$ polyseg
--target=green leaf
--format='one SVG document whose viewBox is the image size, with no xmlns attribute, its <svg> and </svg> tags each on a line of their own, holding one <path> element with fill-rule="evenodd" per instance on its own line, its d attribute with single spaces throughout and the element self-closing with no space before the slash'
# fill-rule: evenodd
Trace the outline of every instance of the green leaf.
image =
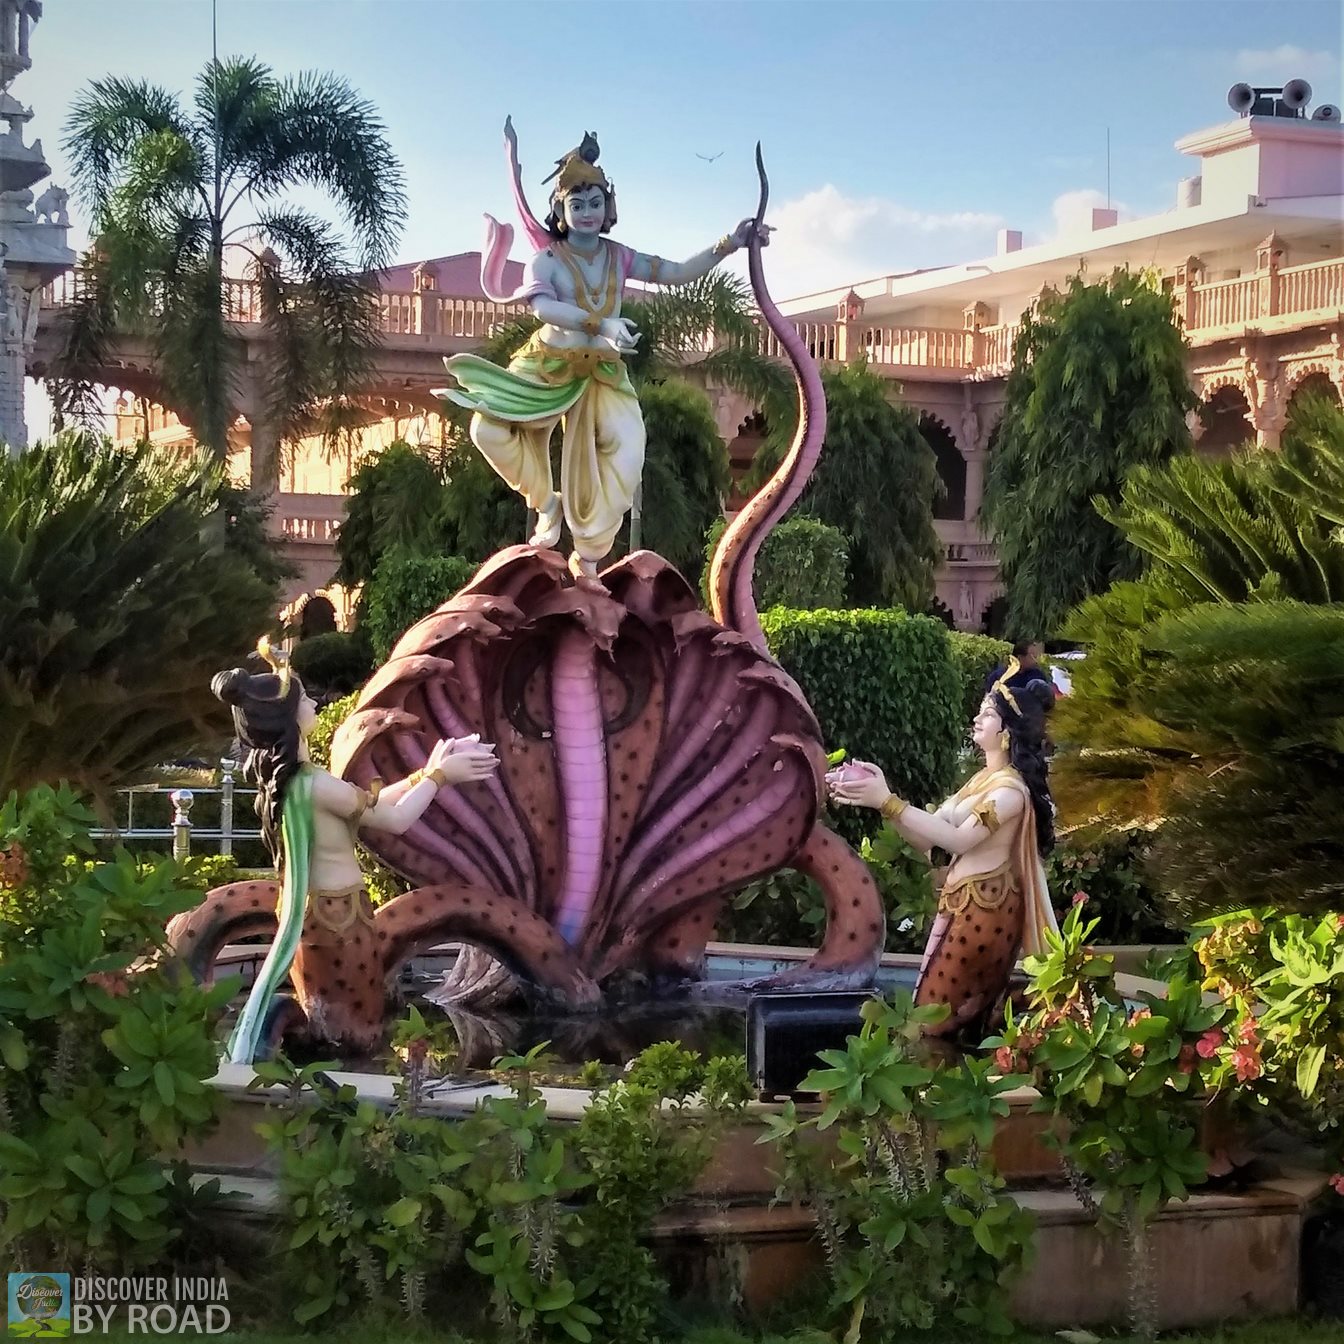
<svg viewBox="0 0 1344 1344">
<path fill-rule="evenodd" d="M 1306 1098 L 1312 1097 L 1316 1090 L 1326 1055 L 1326 1047 L 1323 1043 L 1306 1048 L 1298 1057 L 1296 1073 L 1296 1081 L 1299 1092 Z"/>
<path fill-rule="evenodd" d="M 387 1209 L 384 1220 L 393 1227 L 403 1227 L 413 1222 L 419 1217 L 422 1210 L 422 1205 L 420 1201 L 409 1196 L 405 1196 L 397 1201 Z"/>
</svg>

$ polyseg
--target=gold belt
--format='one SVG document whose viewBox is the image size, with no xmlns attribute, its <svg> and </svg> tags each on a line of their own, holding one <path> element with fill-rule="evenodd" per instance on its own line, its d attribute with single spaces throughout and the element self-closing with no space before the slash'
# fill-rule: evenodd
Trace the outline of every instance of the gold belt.
<svg viewBox="0 0 1344 1344">
<path fill-rule="evenodd" d="M 358 920 L 370 927 L 374 927 L 374 912 L 366 894 L 364 884 L 360 882 L 341 889 L 329 890 L 309 889 L 307 912 L 314 923 L 336 934 L 344 933 Z"/>
<path fill-rule="evenodd" d="M 939 901 L 939 913 L 960 915 L 972 904 L 983 910 L 994 911 L 1000 908 L 1010 896 L 1019 890 L 1017 879 L 1010 863 L 991 872 L 970 875 L 943 889 Z"/>
<path fill-rule="evenodd" d="M 570 368 L 572 377 L 592 377 L 602 364 L 613 365 L 619 370 L 623 363 L 621 357 L 614 350 L 589 347 L 566 347 L 551 345 L 534 335 L 522 353 L 534 353 L 545 359 L 563 360 Z"/>
</svg>

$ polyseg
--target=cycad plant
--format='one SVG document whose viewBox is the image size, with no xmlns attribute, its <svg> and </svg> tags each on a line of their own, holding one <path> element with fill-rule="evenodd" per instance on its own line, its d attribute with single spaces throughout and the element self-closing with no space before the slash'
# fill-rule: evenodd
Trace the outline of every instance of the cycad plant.
<svg viewBox="0 0 1344 1344">
<path fill-rule="evenodd" d="M 276 584 L 258 575 L 243 546 L 233 544 L 228 517 L 219 507 L 220 471 L 203 457 L 188 463 L 167 463 L 146 446 L 124 453 L 86 435 L 68 432 L 14 460 L 0 458 L 0 796 L 63 779 L 99 795 L 198 744 L 224 735 L 227 720 L 208 689 L 211 674 L 243 658 L 270 625 L 279 601 Z"/>
<path fill-rule="evenodd" d="M 1186 459 L 1134 474 L 1109 517 L 1148 558 L 1145 573 L 1083 603 L 1065 628 L 1089 650 L 1055 716 L 1057 798 L 1072 821 L 1155 829 L 1154 859 L 1159 876 L 1183 913 L 1202 913 L 1254 903 L 1337 909 L 1344 896 L 1344 836 L 1338 821 L 1344 800 L 1344 445 L 1344 412 L 1325 400 L 1302 405 L 1288 426 L 1281 454 L 1215 462 Z"/>
<path fill-rule="evenodd" d="M 92 237 L 81 300 L 68 314 L 64 352 L 56 367 L 65 405 L 76 408 L 97 380 L 117 333 L 129 331 L 149 336 L 161 402 L 173 408 L 217 457 L 228 454 L 228 429 L 240 412 L 250 420 L 253 438 L 253 489 L 265 494 L 274 487 L 280 441 L 305 432 L 337 433 L 351 422 L 348 399 L 367 378 L 379 320 L 368 272 L 388 263 L 407 208 L 401 172 L 375 108 L 337 75 L 313 73 L 280 79 L 255 59 L 232 58 L 206 65 L 186 106 L 177 95 L 144 81 L 111 78 L 96 81 L 74 101 L 65 139 L 77 191 L 89 213 Z M 257 284 L 255 309 L 245 315 L 263 325 L 262 358 L 250 366 L 231 324 L 243 316 L 225 281 L 225 254 L 233 248 Z M 286 196 L 315 191 L 331 199 L 345 230 Z"/>
</svg>

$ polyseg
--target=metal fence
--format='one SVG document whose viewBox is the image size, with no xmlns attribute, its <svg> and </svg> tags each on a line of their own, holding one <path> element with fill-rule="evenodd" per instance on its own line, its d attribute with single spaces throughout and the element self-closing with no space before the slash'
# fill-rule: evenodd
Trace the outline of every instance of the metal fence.
<svg viewBox="0 0 1344 1344">
<path fill-rule="evenodd" d="M 135 841 L 171 840 L 174 859 L 186 859 L 193 852 L 213 852 L 226 856 L 233 855 L 236 840 L 260 840 L 260 827 L 239 827 L 234 823 L 238 800 L 252 801 L 256 794 L 256 789 L 236 786 L 235 779 L 238 762 L 224 757 L 219 764 L 219 784 L 214 787 L 187 789 L 155 784 L 138 786 L 118 791 L 117 822 L 111 827 L 92 831 L 94 838 L 111 839 L 126 845 Z M 171 806 L 171 818 L 166 825 L 136 825 L 137 801 L 142 820 L 148 810 L 146 799 L 165 797 Z M 198 800 L 218 797 L 217 824 L 207 826 L 192 822 L 192 812 Z M 125 825 L 118 824 L 124 815 Z"/>
</svg>

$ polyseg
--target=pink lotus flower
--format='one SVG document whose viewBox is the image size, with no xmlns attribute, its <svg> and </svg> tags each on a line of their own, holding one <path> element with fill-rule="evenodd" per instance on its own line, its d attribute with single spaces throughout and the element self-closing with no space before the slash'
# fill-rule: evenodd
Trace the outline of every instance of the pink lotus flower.
<svg viewBox="0 0 1344 1344">
<path fill-rule="evenodd" d="M 1213 1059 L 1225 1042 L 1225 1035 L 1220 1029 L 1210 1029 L 1203 1034 L 1195 1047 L 1197 1054 L 1203 1059 Z"/>
</svg>

